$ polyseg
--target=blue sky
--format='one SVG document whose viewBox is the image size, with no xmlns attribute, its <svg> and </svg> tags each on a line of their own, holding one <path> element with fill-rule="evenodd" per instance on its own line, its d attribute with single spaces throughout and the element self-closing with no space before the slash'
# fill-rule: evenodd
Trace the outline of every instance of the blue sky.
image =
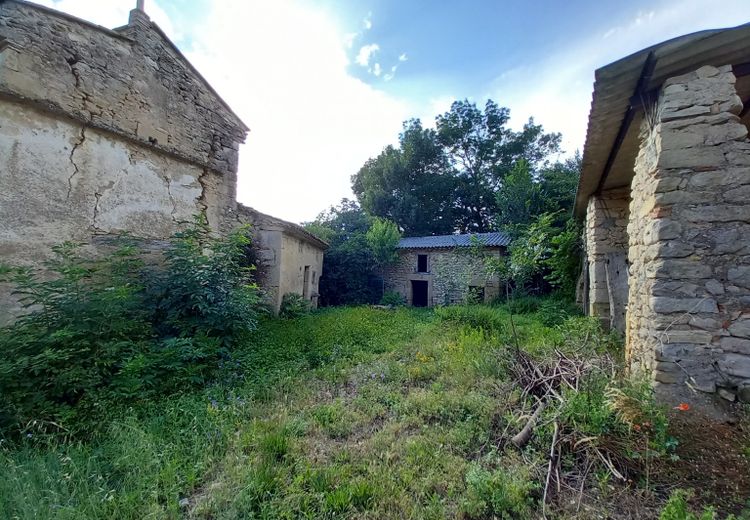
<svg viewBox="0 0 750 520">
<path fill-rule="evenodd" d="M 595 69 L 647 46 L 692 31 L 750 23 L 750 0 L 564 0 L 464 0 L 460 1 L 393 0 L 146 0 L 146 12 L 157 22 L 252 129 L 241 151 L 238 198 L 244 203 L 283 218 L 298 222 L 314 218 L 317 213 L 351 194 L 349 180 L 367 158 L 377 155 L 385 145 L 395 142 L 403 120 L 418 116 L 428 125 L 456 99 L 468 98 L 482 104 L 488 97 L 511 109 L 511 126 L 519 127 L 531 116 L 548 130 L 561 132 L 566 153 L 583 147 Z M 45 4 L 109 27 L 122 25 L 136 0 L 40 0 Z"/>
</svg>

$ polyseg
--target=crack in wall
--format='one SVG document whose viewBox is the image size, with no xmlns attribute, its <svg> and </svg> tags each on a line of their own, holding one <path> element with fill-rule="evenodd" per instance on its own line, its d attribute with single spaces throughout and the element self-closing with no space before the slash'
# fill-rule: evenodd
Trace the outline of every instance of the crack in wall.
<svg viewBox="0 0 750 520">
<path fill-rule="evenodd" d="M 207 212 L 208 206 L 206 199 L 206 188 L 205 179 L 208 175 L 209 171 L 207 167 L 203 167 L 201 174 L 197 178 L 199 184 L 201 188 L 201 192 L 200 196 L 196 200 L 196 201 L 202 212 Z"/>
<path fill-rule="evenodd" d="M 73 186 L 72 182 L 74 177 L 78 174 L 80 170 L 74 159 L 74 155 L 77 149 L 85 142 L 86 138 L 85 132 L 87 127 L 85 125 L 81 127 L 80 135 L 78 140 L 73 146 L 69 155 L 69 160 L 73 167 L 73 172 L 68 178 L 68 189 L 66 197 L 66 201 L 69 199 L 72 192 Z"/>
<path fill-rule="evenodd" d="M 176 215 L 177 209 L 177 202 L 173 195 L 171 191 L 171 179 L 165 174 L 161 174 L 166 187 L 168 195 L 172 205 L 172 209 L 170 215 L 173 222 L 177 223 Z"/>
<path fill-rule="evenodd" d="M 95 204 L 93 210 L 93 215 L 91 227 L 95 230 L 105 233 L 107 232 L 99 227 L 97 221 L 99 216 L 100 208 L 99 206 L 101 199 L 107 191 L 112 189 L 115 185 L 115 181 L 111 181 L 105 186 L 100 188 L 100 191 L 94 192 Z M 123 170 L 123 173 L 127 174 L 127 170 Z"/>
</svg>

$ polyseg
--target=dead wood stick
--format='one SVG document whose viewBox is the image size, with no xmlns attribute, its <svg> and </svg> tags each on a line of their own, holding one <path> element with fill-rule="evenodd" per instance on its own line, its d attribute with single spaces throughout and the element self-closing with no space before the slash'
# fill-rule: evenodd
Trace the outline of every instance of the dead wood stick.
<svg viewBox="0 0 750 520">
<path fill-rule="evenodd" d="M 543 402 L 541 402 L 521 431 L 512 438 L 511 441 L 517 448 L 521 448 L 529 441 L 533 431 L 533 429 L 539 417 L 547 405 Z"/>
<path fill-rule="evenodd" d="M 542 512 L 543 517 L 546 518 L 546 510 L 547 496 L 555 457 L 554 457 L 557 445 L 557 440 L 559 429 L 557 421 L 555 421 L 553 438 L 551 444 L 549 458 L 548 469 L 545 484 L 543 495 Z M 559 491 L 559 477 L 558 479 L 558 493 Z"/>
</svg>

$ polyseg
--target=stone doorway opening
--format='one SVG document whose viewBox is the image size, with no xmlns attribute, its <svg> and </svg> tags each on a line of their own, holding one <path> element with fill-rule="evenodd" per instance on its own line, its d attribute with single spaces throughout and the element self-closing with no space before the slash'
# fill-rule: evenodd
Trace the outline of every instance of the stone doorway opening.
<svg viewBox="0 0 750 520">
<path fill-rule="evenodd" d="M 412 305 L 416 307 L 428 307 L 428 281 L 418 280 L 411 280 L 412 294 Z"/>
</svg>

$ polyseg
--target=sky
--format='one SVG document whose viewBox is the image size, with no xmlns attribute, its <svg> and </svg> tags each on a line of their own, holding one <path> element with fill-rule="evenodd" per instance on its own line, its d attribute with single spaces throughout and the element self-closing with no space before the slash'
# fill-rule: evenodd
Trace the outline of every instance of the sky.
<svg viewBox="0 0 750 520">
<path fill-rule="evenodd" d="M 695 31 L 750 23 L 750 0 L 454 0 L 146 0 L 146 11 L 252 130 L 240 151 L 238 201 L 294 223 L 308 221 L 344 197 L 353 198 L 350 180 L 368 158 L 377 156 L 387 144 L 396 144 L 404 120 L 416 117 L 433 127 L 435 116 L 446 111 L 455 99 L 468 99 L 482 105 L 488 98 L 511 109 L 511 127 L 520 128 L 531 116 L 548 131 L 561 132 L 566 155 L 583 149 L 595 70 L 652 44 Z M 123 26 L 136 0 L 36 0 L 41 3 L 107 27 Z"/>
</svg>

